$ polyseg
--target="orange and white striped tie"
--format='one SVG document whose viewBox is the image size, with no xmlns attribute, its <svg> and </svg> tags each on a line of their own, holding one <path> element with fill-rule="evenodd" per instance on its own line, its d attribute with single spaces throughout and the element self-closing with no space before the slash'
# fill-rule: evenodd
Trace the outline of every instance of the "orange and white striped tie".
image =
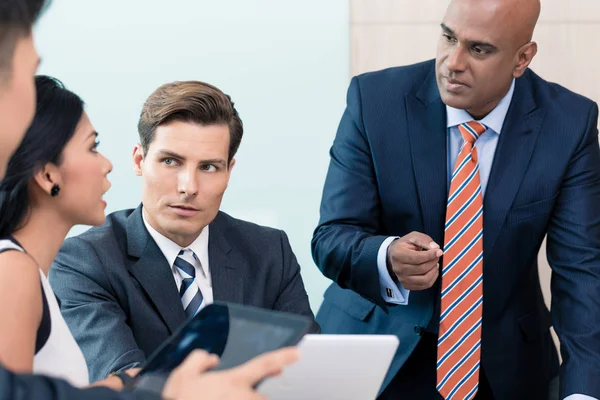
<svg viewBox="0 0 600 400">
<path fill-rule="evenodd" d="M 472 121 L 458 126 L 464 141 L 453 171 L 447 205 L 442 276 L 441 309 L 437 355 L 437 389 L 444 399 L 473 399 L 478 389 L 480 360 L 483 290 L 483 206 L 477 150 L 474 146 L 475 142 L 487 128 L 481 123 Z"/>
</svg>

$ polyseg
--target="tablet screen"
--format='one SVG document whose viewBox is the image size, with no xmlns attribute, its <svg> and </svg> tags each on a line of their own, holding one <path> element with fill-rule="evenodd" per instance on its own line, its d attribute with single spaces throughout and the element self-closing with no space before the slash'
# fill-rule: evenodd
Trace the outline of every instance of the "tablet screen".
<svg viewBox="0 0 600 400">
<path fill-rule="evenodd" d="M 214 303 L 204 308 L 175 333 L 158 349 L 151 356 L 139 375 L 150 373 L 161 373 L 168 374 L 182 362 L 190 352 L 196 349 L 203 349 L 220 357 L 219 365 L 215 369 L 225 369 L 237 366 L 260 354 L 280 348 L 297 344 L 313 323 L 310 319 L 302 316 L 234 304 L 222 303 Z"/>
</svg>

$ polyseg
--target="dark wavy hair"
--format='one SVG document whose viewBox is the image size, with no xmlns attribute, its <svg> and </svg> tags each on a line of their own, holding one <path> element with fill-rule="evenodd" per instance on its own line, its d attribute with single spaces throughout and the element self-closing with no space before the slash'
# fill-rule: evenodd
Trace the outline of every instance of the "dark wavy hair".
<svg viewBox="0 0 600 400">
<path fill-rule="evenodd" d="M 72 137 L 83 114 L 84 104 L 81 98 L 65 88 L 61 82 L 54 78 L 46 76 L 36 76 L 35 81 L 37 96 L 36 113 L 32 123 L 19 147 L 12 156 L 9 162 L 5 177 L 0 183 L 0 237 L 9 236 L 26 223 L 28 213 L 30 209 L 29 184 L 36 173 L 48 163 L 60 165 L 62 151 Z"/>
</svg>

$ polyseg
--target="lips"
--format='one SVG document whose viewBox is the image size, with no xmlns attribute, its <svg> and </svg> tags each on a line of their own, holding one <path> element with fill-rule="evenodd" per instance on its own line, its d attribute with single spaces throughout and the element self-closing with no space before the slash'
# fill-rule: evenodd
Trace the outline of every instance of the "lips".
<svg viewBox="0 0 600 400">
<path fill-rule="evenodd" d="M 467 84 L 461 81 L 457 80 L 450 79 L 446 77 L 444 77 L 445 83 L 445 89 L 449 92 L 453 93 L 457 93 L 469 87 Z"/>
<path fill-rule="evenodd" d="M 466 83 L 465 83 L 461 81 L 449 79 L 447 78 L 448 83 L 459 85 L 462 85 L 467 86 Z"/>
<path fill-rule="evenodd" d="M 174 205 L 170 205 L 169 207 L 175 214 L 186 217 L 190 217 L 195 215 L 200 211 L 194 207 L 188 205 L 180 204 L 176 204 Z"/>
<path fill-rule="evenodd" d="M 184 209 L 184 210 L 195 211 L 200 211 L 196 208 L 188 205 L 184 205 L 176 204 L 175 205 L 171 205 L 170 207 Z"/>
<path fill-rule="evenodd" d="M 104 201 L 104 196 L 108 191 L 112 185 L 110 184 L 112 183 L 108 182 L 108 187 L 102 194 L 101 199 L 101 203 L 105 209 L 107 205 L 107 203 L 105 199 Z"/>
</svg>

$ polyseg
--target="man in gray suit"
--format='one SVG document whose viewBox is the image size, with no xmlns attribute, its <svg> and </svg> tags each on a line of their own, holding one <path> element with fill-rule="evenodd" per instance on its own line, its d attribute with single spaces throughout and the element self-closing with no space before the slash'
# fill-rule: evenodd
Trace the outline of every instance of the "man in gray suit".
<svg viewBox="0 0 600 400">
<path fill-rule="evenodd" d="M 118 211 L 109 215 L 105 223 L 65 242 L 51 269 L 50 281 L 61 302 L 61 310 L 87 361 L 91 380 L 103 379 L 112 372 L 138 366 L 187 319 L 215 300 L 232 302 L 300 314 L 313 318 L 296 259 L 284 232 L 235 219 L 219 210 L 243 133 L 242 123 L 229 97 L 213 86 L 197 81 L 164 84 L 150 96 L 144 105 L 138 126 L 140 142 L 133 151 L 134 170 L 143 180 L 142 204 L 136 209 Z M 312 332 L 319 331 L 318 325 L 314 323 Z"/>
</svg>

